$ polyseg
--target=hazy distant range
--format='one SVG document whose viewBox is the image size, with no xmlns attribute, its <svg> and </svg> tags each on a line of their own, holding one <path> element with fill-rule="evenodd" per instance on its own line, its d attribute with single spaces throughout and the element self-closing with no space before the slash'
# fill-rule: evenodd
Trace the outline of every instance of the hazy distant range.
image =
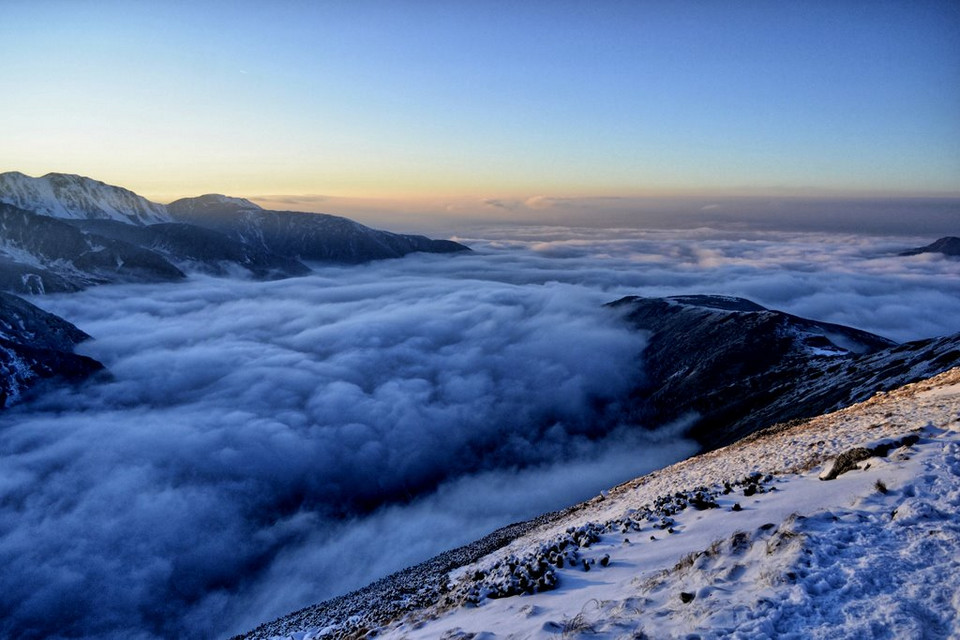
<svg viewBox="0 0 960 640">
<path fill-rule="evenodd" d="M 256 200 L 272 207 L 324 212 L 334 210 L 373 226 L 429 234 L 462 234 L 470 228 L 507 225 L 650 229 L 676 229 L 707 228 L 748 231 L 788 231 L 920 236 L 930 239 L 957 234 L 960 227 L 960 198 L 954 194 L 914 196 L 808 195 L 792 191 L 783 195 L 747 196 L 718 195 L 655 197 L 565 197 L 493 198 L 445 203 L 441 207 L 432 202 L 395 206 L 379 203 L 307 196 L 264 196 Z"/>
</svg>

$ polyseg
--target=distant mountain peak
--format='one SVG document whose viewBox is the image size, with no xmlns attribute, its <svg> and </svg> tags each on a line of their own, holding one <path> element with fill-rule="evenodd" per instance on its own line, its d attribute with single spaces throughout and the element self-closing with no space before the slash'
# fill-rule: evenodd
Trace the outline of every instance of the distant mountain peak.
<svg viewBox="0 0 960 640">
<path fill-rule="evenodd" d="M 244 198 L 234 197 L 221 194 L 206 194 L 195 197 L 181 198 L 167 205 L 173 210 L 188 211 L 199 213 L 214 209 L 221 210 L 227 208 L 232 208 L 238 210 L 262 210 L 262 207 Z"/>
<path fill-rule="evenodd" d="M 22 209 L 53 217 L 65 219 L 99 219 L 114 220 L 130 224 L 143 225 L 171 221 L 168 213 L 162 205 L 152 202 L 127 189 L 75 174 L 50 173 L 38 178 L 13 171 L 0 174 L 0 201 Z"/>
<path fill-rule="evenodd" d="M 376 259 L 397 258 L 414 252 L 451 253 L 470 250 L 466 247 L 451 241 L 430 239 L 423 236 L 398 234 L 370 228 L 360 223 L 340 216 L 318 213 L 266 210 L 245 199 L 215 194 L 208 194 L 200 197 L 179 199 L 166 205 L 168 212 L 179 221 L 205 227 L 225 234 L 238 241 L 250 244 L 270 253 L 295 257 L 300 260 L 347 263 L 358 263 Z"/>
<path fill-rule="evenodd" d="M 927 253 L 940 253 L 944 255 L 955 257 L 960 257 L 960 237 L 947 236 L 939 239 L 928 245 L 902 252 L 900 256 L 909 256 Z"/>
</svg>

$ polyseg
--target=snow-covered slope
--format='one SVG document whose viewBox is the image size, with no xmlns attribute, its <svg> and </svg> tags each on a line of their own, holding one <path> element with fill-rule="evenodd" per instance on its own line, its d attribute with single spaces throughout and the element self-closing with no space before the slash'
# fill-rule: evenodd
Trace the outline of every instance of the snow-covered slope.
<svg viewBox="0 0 960 640">
<path fill-rule="evenodd" d="M 129 190 L 77 175 L 57 173 L 50 173 L 40 177 L 31 177 L 19 172 L 0 173 L 0 201 L 30 211 L 53 217 L 69 219 L 108 219 L 139 225 L 171 221 L 170 217 L 163 205 L 151 202 Z"/>
<path fill-rule="evenodd" d="M 546 637 L 714 638 L 955 637 L 960 633 L 960 515 L 960 367 L 811 421 L 774 426 L 727 447 L 704 454 L 616 487 L 592 500 L 522 528 L 512 542 L 491 552 L 482 541 L 446 555 L 473 559 L 444 566 L 431 561 L 342 598 L 300 611 L 246 634 L 245 638 L 288 638 L 355 637 L 369 632 L 386 638 L 523 638 Z"/>
</svg>

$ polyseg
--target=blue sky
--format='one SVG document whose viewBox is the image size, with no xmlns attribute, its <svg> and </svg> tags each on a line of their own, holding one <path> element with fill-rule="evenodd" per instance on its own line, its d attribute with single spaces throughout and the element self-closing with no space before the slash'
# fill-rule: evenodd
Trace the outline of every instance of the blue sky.
<svg viewBox="0 0 960 640">
<path fill-rule="evenodd" d="M 0 108 L 0 170 L 21 170 L 33 176 L 56 170 L 89 175 L 161 200 L 212 191 L 248 196 L 323 196 L 334 199 L 463 203 L 499 199 L 733 195 L 960 195 L 960 2 L 907 2 L 137 2 L 6 0 L 0 30 L 0 51 L 8 87 Z"/>
</svg>

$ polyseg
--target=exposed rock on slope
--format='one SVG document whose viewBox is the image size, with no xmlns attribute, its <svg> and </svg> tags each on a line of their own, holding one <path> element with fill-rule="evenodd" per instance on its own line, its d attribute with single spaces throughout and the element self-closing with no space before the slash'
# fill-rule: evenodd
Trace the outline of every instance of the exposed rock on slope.
<svg viewBox="0 0 960 640">
<path fill-rule="evenodd" d="M 75 345 L 89 337 L 72 324 L 13 295 L 0 292 L 0 408 L 19 399 L 24 393 L 45 379 L 59 377 L 68 380 L 80 380 L 103 368 L 100 363 L 90 358 L 72 353 Z"/>
<path fill-rule="evenodd" d="M 725 445 L 771 422 L 813 416 L 863 399 L 880 390 L 885 390 L 941 372 L 960 361 L 960 335 L 899 345 L 879 336 L 843 326 L 809 320 L 767 309 L 745 299 L 716 296 L 680 296 L 669 298 L 626 297 L 613 303 L 637 329 L 650 333 L 642 364 L 646 380 L 629 401 L 626 418 L 633 423 L 655 425 L 689 415 L 699 415 L 691 434 L 708 447 Z"/>
<path fill-rule="evenodd" d="M 267 211 L 246 200 L 217 195 L 207 195 L 194 198 L 185 198 L 169 204 L 167 209 L 179 220 L 216 230 L 246 244 L 258 247 L 267 252 L 296 257 L 303 260 L 355 263 L 387 258 L 397 258 L 415 252 L 451 253 L 470 250 L 466 247 L 451 241 L 430 239 L 422 236 L 396 234 L 373 229 L 343 217 L 312 213 Z"/>
</svg>

